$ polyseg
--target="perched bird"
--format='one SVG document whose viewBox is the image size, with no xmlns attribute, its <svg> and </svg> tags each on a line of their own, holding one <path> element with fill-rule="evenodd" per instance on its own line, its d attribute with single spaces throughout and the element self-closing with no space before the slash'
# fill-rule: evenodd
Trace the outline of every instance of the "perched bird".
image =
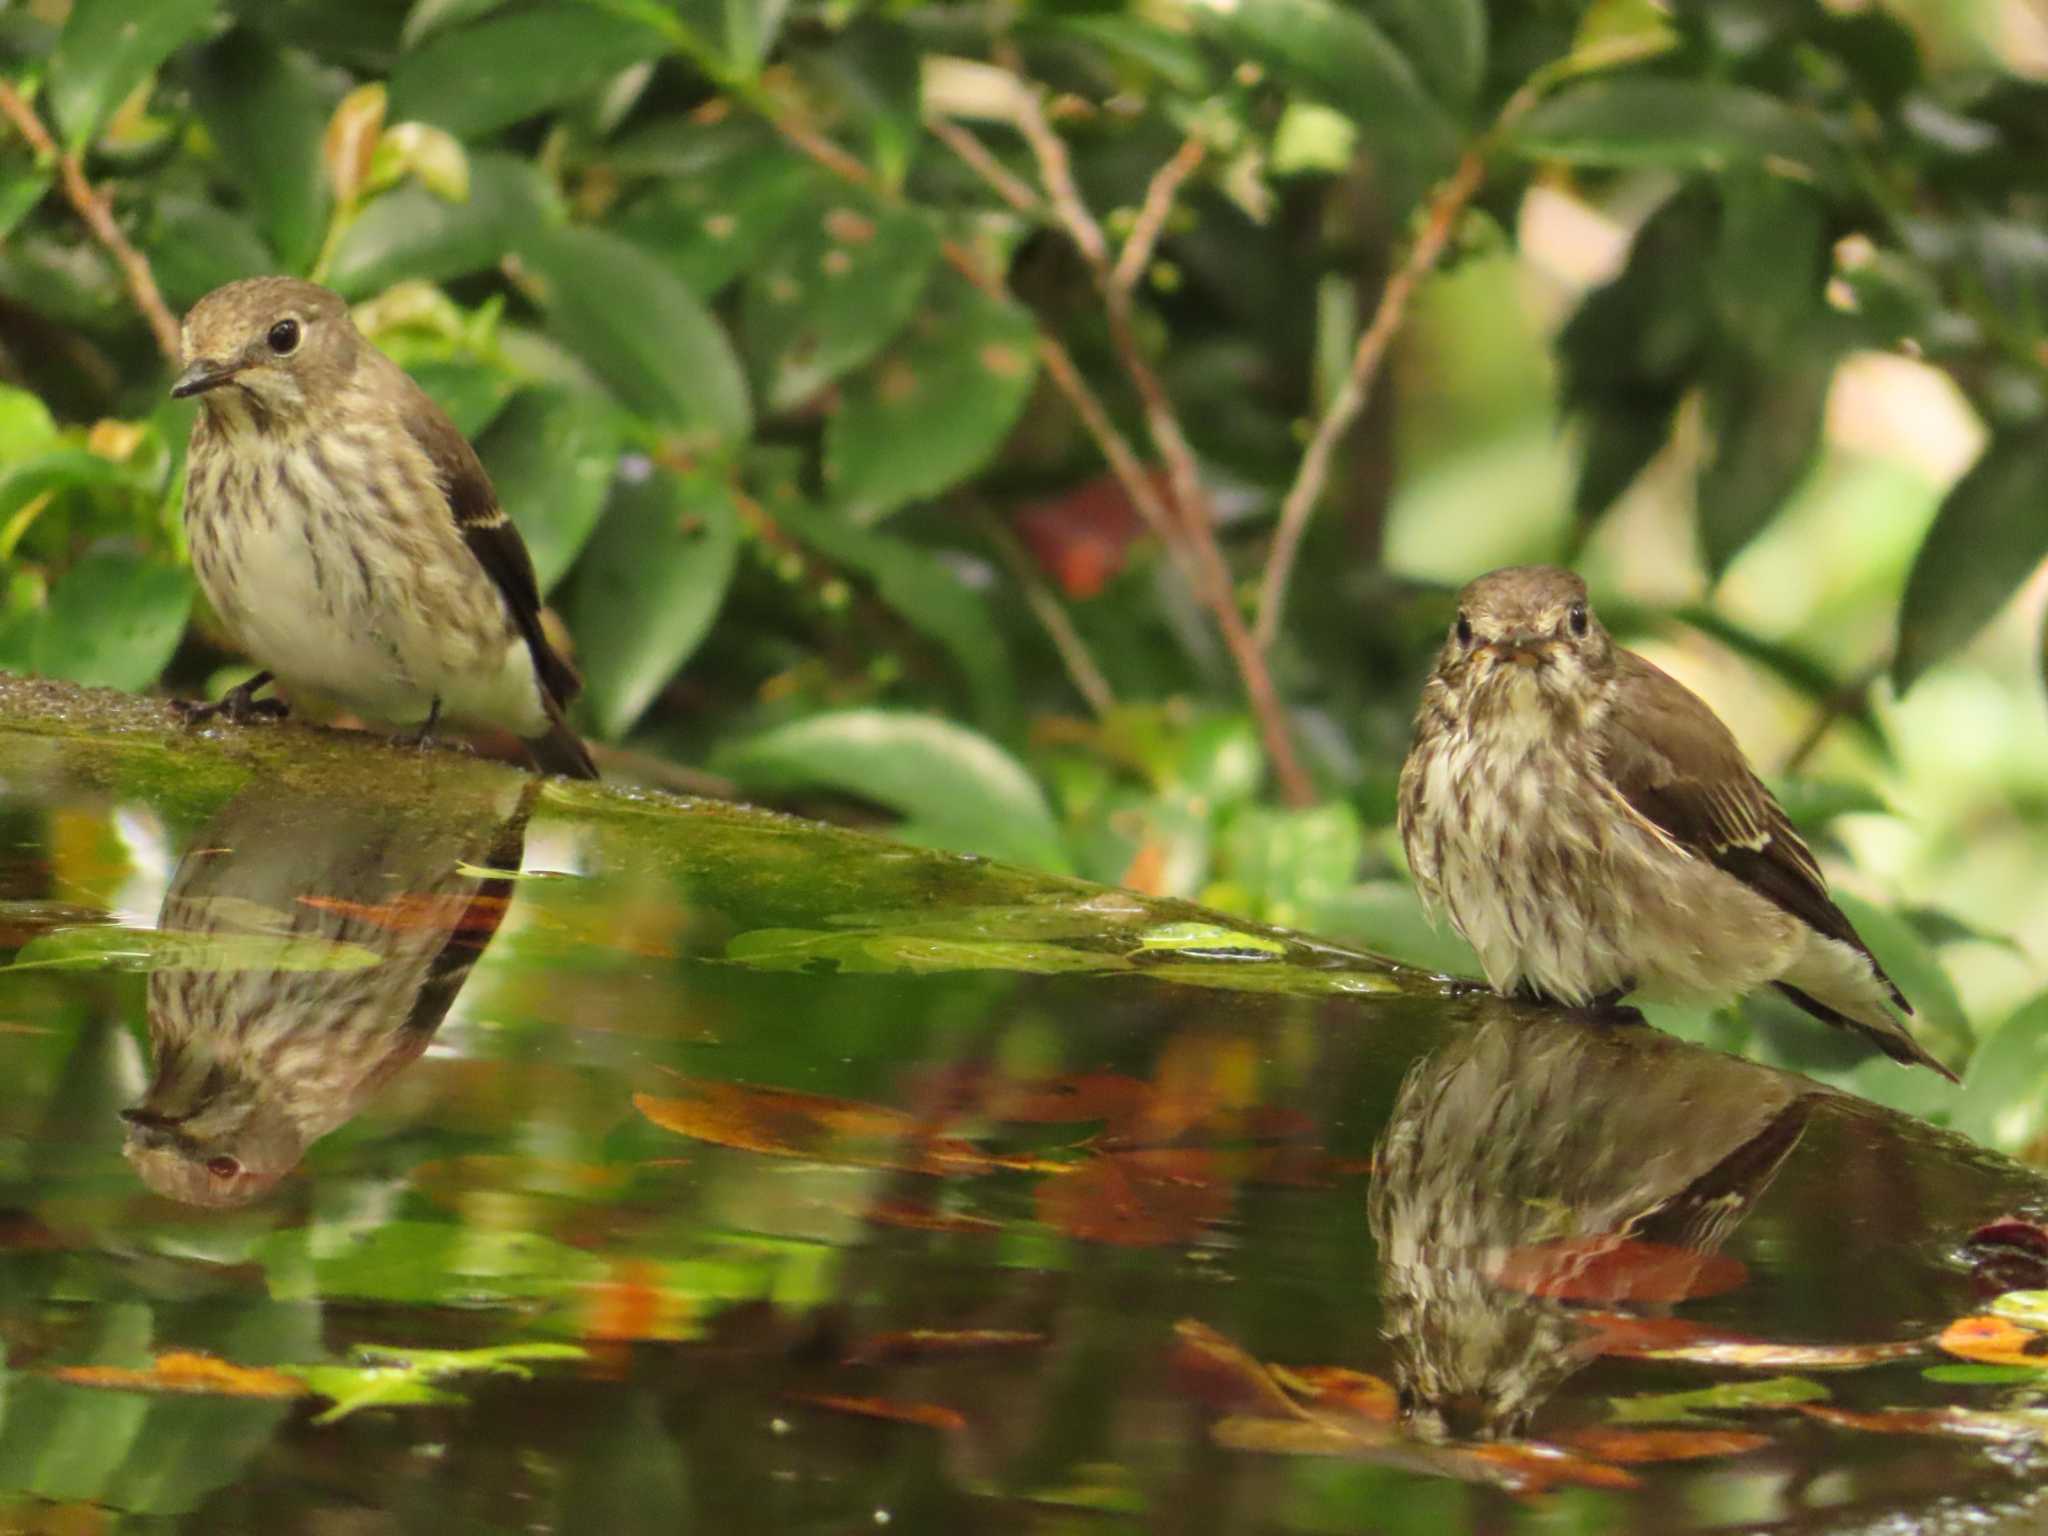
<svg viewBox="0 0 2048 1536">
<path fill-rule="evenodd" d="M 385 797 L 383 790 L 259 781 L 229 802 L 195 838 L 178 865 L 160 912 L 159 929 L 176 940 L 147 981 L 147 1012 L 154 1071 L 143 1097 L 127 1109 L 124 1154 L 149 1188 L 183 1202 L 220 1208 L 255 1200 L 298 1164 L 310 1144 L 345 1122 L 427 1047 L 506 912 L 538 787 L 531 781 L 450 783 L 442 774 L 420 785 L 413 797 Z"/>
<path fill-rule="evenodd" d="M 470 445 L 452 421 L 406 373 L 359 334 L 341 297 L 317 285 L 282 276 L 232 282 L 199 300 L 182 325 L 184 367 L 170 393 L 202 400 L 188 457 L 186 515 L 190 552 L 201 586 L 228 631 L 265 671 L 194 716 L 223 712 L 232 720 L 284 713 L 281 703 L 253 698 L 273 677 L 336 697 L 382 719 L 419 727 L 412 740 L 424 742 L 441 719 L 511 729 L 545 771 L 596 779 L 592 758 L 562 716 L 581 681 L 546 639 L 532 560 Z"/>
<path fill-rule="evenodd" d="M 1769 983 L 1821 1020 L 1858 1031 L 1893 1058 L 1955 1076 L 1916 1042 L 1893 1009 L 1911 1009 L 1829 894 L 1818 863 L 1720 721 L 1701 700 L 1650 662 L 1616 645 L 1591 612 L 1582 580 L 1561 568 L 1534 566 L 1500 569 L 1469 584 L 1423 696 L 1399 787 L 1399 825 L 1411 871 L 1432 915 L 1441 910 L 1475 950 L 1493 988 L 1579 1006 L 1637 993 L 1649 1000 L 1717 1004 Z"/>
</svg>

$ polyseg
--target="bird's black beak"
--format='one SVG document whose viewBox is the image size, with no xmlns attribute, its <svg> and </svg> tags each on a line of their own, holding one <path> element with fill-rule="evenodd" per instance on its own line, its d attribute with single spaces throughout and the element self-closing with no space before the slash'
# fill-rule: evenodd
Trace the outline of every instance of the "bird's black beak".
<svg viewBox="0 0 2048 1536">
<path fill-rule="evenodd" d="M 175 381 L 170 391 L 172 398 L 185 398 L 205 392 L 230 381 L 239 370 L 237 364 L 205 359 L 199 359 L 190 364 Z"/>
</svg>

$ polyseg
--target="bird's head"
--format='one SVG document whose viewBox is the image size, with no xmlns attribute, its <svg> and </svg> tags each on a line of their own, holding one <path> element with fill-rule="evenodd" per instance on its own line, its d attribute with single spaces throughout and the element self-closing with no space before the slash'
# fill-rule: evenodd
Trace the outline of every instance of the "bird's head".
<svg viewBox="0 0 2048 1536">
<path fill-rule="evenodd" d="M 348 380 L 363 342 L 340 295 L 315 284 L 287 277 L 261 277 L 235 282 L 214 290 L 194 306 L 181 327 L 184 368 L 170 389 L 175 398 L 199 396 L 215 420 L 247 417 L 258 427 L 305 416 L 309 401 L 330 397 Z"/>
<path fill-rule="evenodd" d="M 1576 705 L 1571 712 L 1580 715 L 1613 667 L 1614 644 L 1589 607 L 1584 581 L 1569 571 L 1547 565 L 1499 569 L 1469 583 L 1459 594 L 1458 609 L 1438 662 L 1437 675 L 1473 709 L 1540 701 L 1554 710 Z"/>
<path fill-rule="evenodd" d="M 217 1207 L 242 1205 L 264 1193 L 301 1160 L 306 1140 L 284 1107 L 263 1093 L 259 1084 L 195 1045 L 163 1053 L 154 1080 L 142 1101 L 120 1112 L 127 1125 L 123 1154 L 150 1189 L 185 1203 Z"/>
</svg>

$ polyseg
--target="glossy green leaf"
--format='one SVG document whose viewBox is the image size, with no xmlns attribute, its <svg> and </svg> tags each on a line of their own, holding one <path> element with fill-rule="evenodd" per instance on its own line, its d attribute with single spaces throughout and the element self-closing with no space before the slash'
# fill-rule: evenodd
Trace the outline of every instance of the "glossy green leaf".
<svg viewBox="0 0 2048 1536">
<path fill-rule="evenodd" d="M 714 766 L 749 788 L 776 791 L 826 787 L 893 809 L 915 824 L 929 842 L 1061 871 L 1067 866 L 1057 825 L 1037 783 L 1017 761 L 988 738 L 939 717 L 902 711 L 863 709 L 814 715 L 725 746 L 714 758 Z"/>
<path fill-rule="evenodd" d="M 948 278 L 943 287 L 944 298 L 918 315 L 907 334 L 871 369 L 849 382 L 826 431 L 825 486 L 835 505 L 858 521 L 873 521 L 912 501 L 944 492 L 983 466 L 1004 442 L 1030 395 L 1037 368 L 1035 323 L 1022 306 L 989 298 L 960 279 Z"/>
<path fill-rule="evenodd" d="M 32 621 L 0 643 L 0 664 L 39 675 L 133 691 L 144 689 L 157 679 L 181 639 L 196 590 L 189 570 L 108 551 L 86 556 L 53 583 L 46 606 Z"/>
<path fill-rule="evenodd" d="M 739 275 L 757 266 L 804 207 L 815 205 L 821 191 L 816 171 L 779 145 L 763 144 L 717 159 L 709 167 L 673 180 L 664 180 L 611 221 L 611 227 L 655 255 L 698 297 L 709 300 Z"/>
<path fill-rule="evenodd" d="M 50 443 L 57 435 L 56 423 L 48 407 L 34 393 L 9 385 L 0 385 L 0 465 L 8 466 L 0 475 L 0 488 L 5 487 L 27 458 Z M 20 504 L 19 499 L 0 489 L 0 519 Z"/>
<path fill-rule="evenodd" d="M 1944 1384 L 1979 1385 L 2008 1385 L 2024 1383 L 2037 1384 L 2042 1380 L 2043 1370 L 2023 1366 L 1964 1363 L 1928 1367 L 1921 1372 L 1923 1379 Z"/>
<path fill-rule="evenodd" d="M 615 409 L 591 394 L 546 386 L 521 393 L 475 444 L 502 502 L 529 549 L 541 589 L 545 594 L 568 570 L 596 526 L 610 491 L 620 449 L 621 421 Z"/>
<path fill-rule="evenodd" d="M 1262 64 L 1284 84 L 1345 113 L 1360 125 L 1367 143 L 1380 152 L 1398 154 L 1413 163 L 1425 183 L 1448 166 L 1457 146 L 1457 130 L 1406 55 L 1360 9 L 1331 0 L 1234 0 L 1197 6 L 1193 14 L 1221 44 Z M 1463 22 L 1446 26 L 1446 33 L 1466 30 Z"/>
<path fill-rule="evenodd" d="M 563 605 L 586 681 L 588 706 L 600 735 L 615 739 L 625 734 L 701 642 L 721 606 L 736 566 L 740 522 L 730 488 L 714 474 L 644 473 L 644 479 L 620 481 L 596 536 L 589 543 Z"/>
<path fill-rule="evenodd" d="M 50 105 L 67 149 L 80 150 L 91 141 L 110 113 L 179 46 L 199 35 L 213 20 L 215 0 L 152 0 L 139 5 L 133 0 L 73 0 L 49 68 L 48 90 Z"/>
<path fill-rule="evenodd" d="M 1697 479 L 1697 520 L 1702 549 L 1710 572 L 1719 576 L 1756 535 L 1770 524 L 1810 471 L 1820 450 L 1826 403 L 1836 360 L 1832 350 L 1800 343 L 1795 335 L 1769 361 L 1743 363 L 1721 370 L 1708 389 L 1708 416 L 1715 444 Z"/>
<path fill-rule="evenodd" d="M 866 577 L 883 603 L 921 633 L 944 647 L 958 666 L 982 725 L 998 732 L 1009 725 L 1016 714 L 1016 684 L 1008 645 L 984 597 L 969 588 L 960 575 L 933 552 L 889 535 L 853 525 L 840 512 L 784 501 L 773 508 L 779 525 L 837 565 Z"/>
<path fill-rule="evenodd" d="M 1913 562 L 1900 611 L 1893 669 L 1894 684 L 1902 691 L 1973 637 L 2048 555 L 2048 518 L 2042 515 L 2041 490 L 2048 481 L 2048 424 L 1997 432 L 1973 466 L 1948 493 Z"/>
<path fill-rule="evenodd" d="M 911 318 L 939 255 L 939 234 L 930 218 L 917 210 L 882 208 L 852 193 L 826 201 L 783 232 L 764 263 L 746 282 L 742 323 L 747 352 L 766 407 L 779 412 L 805 402 L 827 384 L 875 355 Z"/>
<path fill-rule="evenodd" d="M 560 217 L 554 194 L 544 175 L 526 159 L 511 155 L 477 154 L 470 157 L 470 196 L 465 203 L 451 203 L 416 181 L 407 181 L 375 198 L 341 236 L 323 280 L 346 297 L 361 300 L 407 278 L 439 283 L 495 266 L 516 240 Z"/>
<path fill-rule="evenodd" d="M 666 53 L 667 41 L 659 30 L 601 5 L 553 2 L 437 32 L 393 66 L 389 82 L 391 120 L 422 119 L 466 138 L 485 135 L 596 89 L 621 69 Z"/>
<path fill-rule="evenodd" d="M 721 324 L 668 268 L 632 242 L 601 230 L 560 228 L 532 232 L 517 244 L 521 259 L 541 282 L 551 326 L 564 342 L 615 390 L 623 402 L 665 430 L 702 432 L 729 441 L 745 437 L 752 420 L 746 381 Z"/>
<path fill-rule="evenodd" d="M 1837 151 L 1816 119 L 1763 92 L 1725 82 L 1637 75 L 1615 79 L 1595 79 L 1566 89 L 1529 111 L 1510 132 L 1508 144 L 1529 157 L 1602 167 L 1655 167 L 1716 172 L 1734 165 L 1772 163 L 1824 184 L 1839 182 L 1843 175 Z"/>
<path fill-rule="evenodd" d="M 406 14 L 401 40 L 406 49 L 414 49 L 435 32 L 476 20 L 503 6 L 507 0 L 415 0 Z"/>
<path fill-rule="evenodd" d="M 755 73 L 766 59 L 780 31 L 789 7 L 789 0 L 723 0 L 725 53 L 731 63 L 747 74 Z"/>
<path fill-rule="evenodd" d="M 1277 940 L 1212 923 L 1194 922 L 1180 922 L 1160 925 L 1147 929 L 1138 936 L 1139 949 L 1203 953 L 1226 952 L 1231 954 L 1284 955 L 1288 946 Z"/>
<path fill-rule="evenodd" d="M 517 384 L 501 369 L 486 364 L 450 359 L 415 361 L 407 364 L 407 371 L 448 415 L 466 437 L 474 439 L 495 421 L 512 397 Z"/>
<path fill-rule="evenodd" d="M 224 166 L 285 270 L 306 272 L 321 245 L 329 210 L 329 192 L 321 161 L 321 142 L 335 96 L 305 55 L 284 49 L 256 31 L 242 27 L 197 53 L 192 78 L 193 101 Z"/>
<path fill-rule="evenodd" d="M 211 201 L 170 193 L 157 200 L 145 235 L 140 242 L 150 261 L 156 281 L 167 302 L 175 309 L 185 309 L 219 285 L 275 270 L 276 258 L 250 218 Z"/>
<path fill-rule="evenodd" d="M 1799 1377 L 1781 1377 L 1757 1381 L 1733 1381 L 1692 1391 L 1609 1399 L 1609 1421 L 1618 1424 L 1688 1423 L 1714 1422 L 1705 1415 L 1718 1412 L 1766 1411 L 1826 1400 L 1830 1394 L 1821 1384 Z"/>
<path fill-rule="evenodd" d="M 1428 89 L 1439 98 L 1462 107 L 1475 99 L 1486 71 L 1487 19 L 1484 0 L 1369 0 L 1364 8 L 1409 58 Z"/>
<path fill-rule="evenodd" d="M 1364 830 L 1356 811 L 1346 803 L 1336 802 L 1295 811 L 1248 807 L 1233 817 L 1223 832 L 1221 853 L 1228 879 L 1251 896 L 1255 912 L 1266 920 L 1287 924 L 1302 922 L 1308 912 L 1353 884 L 1364 855 Z"/>
<path fill-rule="evenodd" d="M 0 176 L 0 241 L 4 239 L 20 220 L 33 210 L 48 192 L 52 184 L 52 173 L 40 170 L 30 170 Z"/>
</svg>

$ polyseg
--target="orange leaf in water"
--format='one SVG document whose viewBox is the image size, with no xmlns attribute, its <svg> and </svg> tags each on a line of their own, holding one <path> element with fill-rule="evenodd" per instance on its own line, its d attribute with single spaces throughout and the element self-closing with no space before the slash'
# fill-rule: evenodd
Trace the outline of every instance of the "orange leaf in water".
<svg viewBox="0 0 2048 1536">
<path fill-rule="evenodd" d="M 151 1367 L 138 1369 L 88 1365 L 53 1368 L 49 1373 L 55 1379 L 78 1385 L 125 1390 L 172 1392 L 250 1398 L 285 1399 L 308 1395 L 308 1389 L 297 1377 L 269 1368 L 240 1366 L 211 1355 L 187 1351 L 172 1351 L 157 1355 Z"/>
<path fill-rule="evenodd" d="M 1620 1312 L 1588 1311 L 1574 1314 L 1575 1319 L 1591 1331 L 1593 1348 L 1598 1354 L 1631 1357 L 1654 1351 L 1676 1349 L 1717 1337 L 1712 1330 L 1699 1323 L 1677 1317 L 1642 1317 Z"/>
<path fill-rule="evenodd" d="M 1313 1407 L 1352 1415 L 1379 1423 L 1391 1423 L 1398 1417 L 1398 1395 L 1395 1388 L 1381 1377 L 1338 1366 L 1277 1367 L 1274 1374 L 1282 1386 Z"/>
<path fill-rule="evenodd" d="M 660 1266 L 646 1260 L 627 1259 L 615 1263 L 609 1276 L 586 1287 L 582 1337 L 600 1343 L 674 1337 L 680 1308 L 678 1300 L 660 1285 Z"/>
<path fill-rule="evenodd" d="M 1563 1300 L 1611 1302 L 1671 1302 L 1723 1294 L 1746 1282 L 1746 1267 L 1730 1256 L 1609 1235 L 1558 1240 L 1512 1249 L 1493 1278 L 1497 1285 L 1530 1295 Z"/>
<path fill-rule="evenodd" d="M 1605 1462 L 1648 1463 L 1697 1459 L 1744 1454 L 1772 1443 L 1770 1436 L 1748 1431 L 1712 1429 L 1639 1429 L 1610 1426 L 1586 1426 L 1558 1436 L 1565 1446 Z"/>
<path fill-rule="evenodd" d="M 846 1364 L 867 1364 L 1002 1353 L 1041 1347 L 1049 1343 L 1049 1336 L 1039 1332 L 1008 1330 L 953 1330 L 919 1329 L 871 1335 L 855 1344 L 843 1358 Z"/>
<path fill-rule="evenodd" d="M 1274 1373 L 1238 1344 L 1210 1326 L 1190 1317 L 1175 1323 L 1175 1338 L 1168 1362 L 1170 1376 L 1177 1390 L 1217 1411 L 1244 1416 L 1296 1419 L 1308 1417 L 1277 1383 Z"/>
<path fill-rule="evenodd" d="M 948 1432 L 959 1431 L 966 1427 L 966 1419 L 953 1409 L 935 1403 L 827 1394 L 793 1393 L 792 1400 L 829 1411 L 865 1417 L 918 1425 Z"/>
<path fill-rule="evenodd" d="M 2001 1317 L 1990 1315 L 1973 1315 L 1958 1319 L 1944 1330 L 1936 1342 L 1949 1353 L 1974 1362 L 2048 1368 L 2048 1334 Z"/>
<path fill-rule="evenodd" d="M 656 1125 L 694 1139 L 766 1155 L 936 1175 L 976 1175 L 1004 1165 L 964 1141 L 932 1135 L 918 1119 L 896 1110 L 815 1094 L 698 1079 L 689 1081 L 690 1098 L 660 1098 L 646 1094 L 634 1094 L 634 1106 Z"/>
<path fill-rule="evenodd" d="M 2004 1442 L 2036 1442 L 2048 1436 L 2048 1412 L 2037 1410 L 1994 1411 L 1949 1407 L 1929 1409 L 1889 1409 L 1872 1412 L 1859 1412 L 1814 1404 L 1797 1404 L 1798 1410 L 1813 1418 L 1841 1427 L 1880 1433 L 1919 1434 Z"/>
<path fill-rule="evenodd" d="M 1232 1192 L 1216 1181 L 1215 1156 L 1202 1148 L 1099 1154 L 1064 1177 L 1041 1181 L 1036 1191 L 1038 1219 L 1077 1240 L 1135 1246 L 1152 1246 L 1188 1242 L 1230 1209 Z"/>
<path fill-rule="evenodd" d="M 1492 1470 L 1507 1490 L 1524 1496 L 1545 1493 L 1558 1486 L 1621 1489 L 1637 1487 L 1641 1481 L 1623 1468 L 1574 1454 L 1559 1447 L 1532 1441 L 1504 1441 L 1495 1443 L 1454 1447 L 1453 1453 Z"/>
<path fill-rule="evenodd" d="M 296 898 L 300 905 L 346 917 L 395 932 L 479 932 L 488 937 L 497 931 L 509 903 L 508 898 L 477 893 L 405 892 L 379 903 L 364 903 L 341 898 L 302 894 Z"/>
</svg>

